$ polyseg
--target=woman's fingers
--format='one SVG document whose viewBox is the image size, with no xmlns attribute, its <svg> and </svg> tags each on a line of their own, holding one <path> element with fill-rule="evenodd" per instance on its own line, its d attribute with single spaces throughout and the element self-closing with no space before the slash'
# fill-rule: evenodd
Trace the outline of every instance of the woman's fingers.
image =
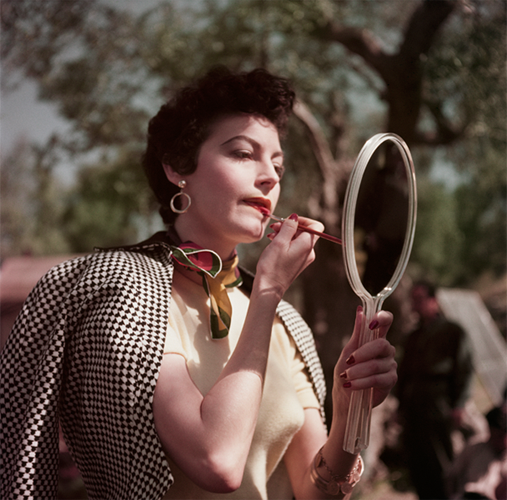
<svg viewBox="0 0 507 500">
<path fill-rule="evenodd" d="M 376 330 L 378 334 L 376 339 L 366 343 L 360 347 L 357 347 L 361 322 L 364 321 L 364 314 L 360 306 L 356 314 L 356 323 L 352 337 L 343 352 L 337 367 L 337 373 L 339 377 L 335 382 L 348 391 L 374 388 L 373 405 L 377 405 L 385 399 L 397 381 L 397 364 L 395 360 L 395 349 L 385 338 L 393 319 L 392 314 L 383 310 L 377 313 L 369 323 L 370 330 Z"/>
<path fill-rule="evenodd" d="M 293 214 L 288 218 L 284 220 L 292 220 L 296 221 L 298 225 L 298 229 L 293 236 L 295 238 L 306 231 L 299 229 L 302 227 L 306 227 L 320 232 L 324 232 L 324 225 L 318 221 L 308 218 L 300 216 L 297 216 L 297 214 Z M 272 240 L 281 230 L 284 223 L 280 222 L 274 222 L 269 226 L 273 231 L 273 233 L 268 233 L 267 237 Z M 313 241 L 317 241 L 318 237 L 317 238 Z M 290 218 L 293 217 L 293 219 Z"/>
<path fill-rule="evenodd" d="M 368 327 L 372 330 L 378 330 L 378 335 L 376 337 L 385 338 L 391 325 L 393 320 L 393 314 L 387 311 L 380 311 L 375 314 L 370 323 Z"/>
<path fill-rule="evenodd" d="M 298 274 L 315 259 L 314 246 L 319 237 L 306 233 L 302 234 L 298 230 L 298 226 L 300 219 L 304 219 L 306 225 L 312 219 L 300 218 L 295 214 L 293 214 L 282 223 L 276 223 L 272 225 L 275 231 L 268 236 L 273 242 L 274 247 L 270 245 L 265 252 L 276 260 L 282 261 L 282 263 L 296 269 Z M 313 221 L 313 226 L 320 227 L 320 223 Z"/>
<path fill-rule="evenodd" d="M 385 373 L 396 369 L 396 363 L 394 359 L 395 355 L 395 349 L 386 339 L 376 339 L 366 344 L 361 348 L 355 351 L 348 361 L 347 367 L 345 370 L 348 380 L 365 378 L 376 374 Z"/>
<path fill-rule="evenodd" d="M 298 220 L 299 232 L 305 232 L 300 229 L 303 227 L 307 227 L 313 230 L 320 231 L 318 232 L 323 232 L 325 228 L 323 224 L 321 222 L 305 217 L 299 216 Z"/>
<path fill-rule="evenodd" d="M 345 369 L 350 363 L 350 361 L 355 359 L 356 351 L 358 348 L 362 325 L 365 320 L 363 307 L 359 306 L 356 311 L 356 315 L 354 327 L 352 335 L 342 351 L 338 365 L 340 370 Z M 392 323 L 393 316 L 390 312 L 380 311 L 373 317 L 368 326 L 371 331 L 377 330 L 378 332 L 377 338 L 385 338 Z"/>
<path fill-rule="evenodd" d="M 385 338 L 380 338 L 367 343 L 355 351 L 348 360 L 348 364 L 345 370 L 340 373 L 340 379 L 344 388 L 351 390 L 374 389 L 373 398 L 373 405 L 376 406 L 382 402 L 397 382 L 397 364 L 395 360 L 395 349 Z"/>
<path fill-rule="evenodd" d="M 281 223 L 272 224 L 276 231 L 269 238 L 273 241 L 263 252 L 257 264 L 257 280 L 262 280 L 263 286 L 271 287 L 279 294 L 283 294 L 294 280 L 315 258 L 314 246 L 319 237 L 308 233 L 301 233 L 298 229 L 299 216 L 294 214 Z M 320 228 L 321 224 L 314 221 L 313 225 Z M 309 224 L 310 219 L 305 219 L 305 224 Z"/>
</svg>

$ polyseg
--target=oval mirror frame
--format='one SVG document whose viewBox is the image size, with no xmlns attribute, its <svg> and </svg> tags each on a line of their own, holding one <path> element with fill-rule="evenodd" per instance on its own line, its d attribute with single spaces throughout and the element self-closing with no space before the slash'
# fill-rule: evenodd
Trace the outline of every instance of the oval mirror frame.
<svg viewBox="0 0 507 500">
<path fill-rule="evenodd" d="M 360 333 L 359 346 L 375 338 L 378 332 L 369 330 L 368 326 L 374 314 L 380 310 L 384 301 L 394 290 L 399 283 L 407 266 L 413 243 L 416 225 L 417 197 L 415 171 L 409 148 L 400 136 L 390 133 L 382 133 L 374 136 L 365 143 L 358 156 L 349 180 L 345 197 L 342 221 L 343 254 L 347 276 L 353 290 L 363 302 L 364 318 Z M 362 181 L 367 167 L 371 159 L 381 145 L 387 141 L 391 141 L 397 148 L 403 161 L 406 175 L 408 199 L 408 212 L 404 242 L 398 261 L 392 276 L 384 288 L 372 297 L 361 280 L 357 263 L 354 233 L 357 201 Z M 350 453 L 358 453 L 368 446 L 370 429 L 373 389 L 352 392 L 344 440 L 344 450 Z"/>
<path fill-rule="evenodd" d="M 399 283 L 408 263 L 413 243 L 416 224 L 417 202 L 415 171 L 412 158 L 407 145 L 398 135 L 390 133 L 382 133 L 374 136 L 365 143 L 358 156 L 348 183 L 344 204 L 342 221 L 343 255 L 348 279 L 351 286 L 357 295 L 363 299 L 385 299 L 391 294 Z M 358 196 L 363 177 L 370 160 L 380 145 L 387 141 L 392 141 L 397 147 L 403 160 L 407 177 L 408 197 L 408 211 L 407 224 L 404 244 L 395 271 L 383 290 L 373 297 L 366 289 L 361 280 L 356 262 L 354 239 L 355 217 Z"/>
</svg>

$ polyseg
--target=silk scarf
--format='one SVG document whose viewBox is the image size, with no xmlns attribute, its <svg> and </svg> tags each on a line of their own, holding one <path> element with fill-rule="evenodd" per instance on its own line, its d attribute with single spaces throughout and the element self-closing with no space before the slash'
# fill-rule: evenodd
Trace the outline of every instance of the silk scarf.
<svg viewBox="0 0 507 500">
<path fill-rule="evenodd" d="M 228 296 L 227 289 L 242 285 L 242 279 L 238 267 L 239 259 L 236 252 L 231 259 L 223 262 L 217 253 L 211 250 L 205 249 L 190 241 L 182 243 L 173 228 L 168 234 L 171 241 L 178 244 L 170 244 L 174 260 L 184 268 L 195 272 L 202 277 L 202 285 L 210 300 L 210 330 L 212 339 L 222 339 L 228 335 L 231 323 L 232 307 Z"/>
</svg>

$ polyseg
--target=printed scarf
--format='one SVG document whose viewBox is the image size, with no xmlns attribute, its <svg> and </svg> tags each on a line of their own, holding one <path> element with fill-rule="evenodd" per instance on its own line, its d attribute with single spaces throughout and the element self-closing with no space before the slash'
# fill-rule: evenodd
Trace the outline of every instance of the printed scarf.
<svg viewBox="0 0 507 500">
<path fill-rule="evenodd" d="M 184 268 L 197 272 L 202 278 L 202 285 L 210 300 L 210 329 L 212 339 L 222 339 L 228 335 L 231 323 L 232 307 L 228 296 L 227 289 L 242 285 L 242 279 L 238 267 L 238 258 L 237 253 L 229 260 L 222 262 L 218 254 L 214 251 L 205 249 L 192 242 L 185 242 L 178 245 L 171 245 L 174 259 Z M 168 235 L 173 240 L 177 240 L 173 234 Z"/>
</svg>

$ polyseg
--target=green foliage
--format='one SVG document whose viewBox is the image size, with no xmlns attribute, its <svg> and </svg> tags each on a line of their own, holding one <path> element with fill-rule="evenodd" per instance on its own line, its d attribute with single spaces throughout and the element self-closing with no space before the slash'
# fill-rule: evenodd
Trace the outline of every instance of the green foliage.
<svg viewBox="0 0 507 500">
<path fill-rule="evenodd" d="M 463 123 L 472 125 L 469 134 L 484 133 L 484 126 L 498 140 L 505 141 L 504 124 L 506 105 L 505 93 L 506 83 L 506 75 L 505 68 L 507 51 L 506 46 L 506 15 L 507 3 L 488 0 L 480 2 L 471 2 L 472 9 L 466 8 L 449 21 L 442 36 L 445 43 L 437 44 L 430 53 L 425 65 L 428 76 L 426 94 L 432 101 L 445 101 L 448 112 L 458 116 Z"/>
<path fill-rule="evenodd" d="M 496 276 L 500 276 L 505 273 L 507 249 L 507 181 L 505 173 L 505 156 L 503 152 L 488 148 L 480 161 L 481 165 L 472 183 L 462 184 L 455 192 L 458 208 L 457 225 L 466 238 L 465 244 L 460 246 L 459 261 L 461 265 L 456 277 L 457 284 L 466 284 L 472 276 L 479 276 L 489 271 Z"/>
<path fill-rule="evenodd" d="M 25 142 L 19 142 L 10 155 L 4 158 L 0 172 L 0 197 L 1 201 L 0 210 L 1 229 L 0 238 L 0 254 L 3 259 L 7 256 L 24 254 L 29 255 L 54 254 L 67 253 L 70 249 L 67 240 L 59 225 L 61 215 L 64 208 L 60 194 L 61 188 L 57 182 L 52 178 L 47 166 L 54 158 L 51 151 L 38 151 Z"/>
<path fill-rule="evenodd" d="M 506 2 L 488 1 L 474 2 L 458 16 L 451 20 L 444 33 L 445 43 L 435 46 L 426 64 L 429 77 L 427 94 L 435 101 L 446 102 L 445 111 L 457 119 L 464 128 L 462 139 L 445 149 L 446 159 L 462 177 L 462 181 L 453 194 L 456 211 L 455 219 L 456 229 L 461 236 L 461 244 L 452 254 L 453 269 L 451 284 L 461 286 L 469 284 L 474 278 L 491 271 L 496 276 L 501 276 L 506 270 L 506 245 L 507 193 L 506 164 L 507 140 L 506 132 L 507 100 L 506 91 L 507 87 Z"/>
<path fill-rule="evenodd" d="M 457 226 L 457 207 L 453 195 L 442 184 L 436 184 L 425 179 L 418 179 L 418 215 L 413 253 L 411 261 L 418 269 L 418 273 L 427 278 L 431 277 L 436 282 L 444 286 L 451 285 L 460 266 L 459 258 L 459 251 L 464 239 L 462 234 Z M 427 275 L 428 271 L 431 276 Z"/>
<path fill-rule="evenodd" d="M 238 70 L 262 66 L 293 79 L 300 98 L 306 102 L 323 128 L 333 153 L 354 159 L 365 139 L 381 131 L 387 113 L 384 83 L 365 61 L 324 37 L 328 20 L 338 20 L 342 25 L 366 30 L 387 53 L 394 52 L 403 40 L 405 24 L 420 2 L 351 0 L 233 0 L 192 2 L 164 2 L 140 16 L 91 0 L 2 0 L 2 57 L 4 85 L 8 84 L 19 69 L 38 82 L 41 98 L 57 104 L 61 115 L 72 124 L 72 132 L 56 141 L 59 148 L 68 153 L 72 162 L 83 165 L 75 185 L 65 197 L 53 177 L 53 163 L 28 160 L 29 154 L 18 156 L 16 169 L 40 177 L 22 209 L 13 201 L 25 198 L 26 187 L 15 184 L 6 158 L 2 167 L 3 229 L 16 244 L 2 245 L 3 252 L 15 252 L 24 247 L 23 241 L 37 241 L 38 252 L 53 252 L 55 247 L 85 252 L 97 245 L 105 246 L 132 242 L 156 225 L 156 208 L 144 182 L 140 162 L 148 119 L 176 88 L 220 62 Z M 443 284 L 465 284 L 486 270 L 505 271 L 505 230 L 505 87 L 505 2 L 482 0 L 457 7 L 424 62 L 423 98 L 429 107 L 419 118 L 423 125 L 436 115 L 453 132 L 445 158 L 462 176 L 463 182 L 455 192 L 431 183 L 425 172 L 438 167 L 430 149 L 414 150 L 415 157 L 427 157 L 416 164 L 419 183 L 419 222 L 412 261 L 422 272 L 432 274 Z M 322 178 L 302 124 L 294 120 L 285 146 L 289 167 L 279 213 L 308 213 L 310 203 L 317 203 Z M 82 153 L 91 153 L 96 162 L 83 161 Z M 48 220 L 55 231 L 40 230 Z M 19 193 L 5 198 L 8 189 Z M 343 136 L 349 137 L 344 149 Z"/>
<path fill-rule="evenodd" d="M 97 5 L 96 0 L 53 0 L 42 2 L 38 0 L 2 0 L 0 5 L 1 11 L 1 56 L 4 67 L 8 70 L 21 68 L 27 77 L 39 79 L 44 77 L 53 69 L 55 60 L 67 49 L 69 44 L 75 42 L 76 34 L 83 32 L 90 15 Z"/>
<path fill-rule="evenodd" d="M 139 167 L 138 154 L 125 155 L 110 163 L 89 166 L 82 169 L 76 186 L 68 198 L 62 220 L 68 242 L 74 252 L 88 252 L 98 245 L 105 247 L 133 244 L 141 234 L 147 237 L 156 230 L 162 229 L 163 225 L 154 221 L 152 215 L 156 208 L 153 197 Z"/>
</svg>

